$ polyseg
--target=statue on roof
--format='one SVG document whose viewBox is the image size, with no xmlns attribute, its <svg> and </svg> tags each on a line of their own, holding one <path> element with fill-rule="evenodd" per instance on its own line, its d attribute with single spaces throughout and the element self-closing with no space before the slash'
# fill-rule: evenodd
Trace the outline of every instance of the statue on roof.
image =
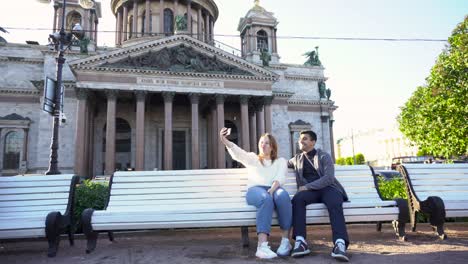
<svg viewBox="0 0 468 264">
<path fill-rule="evenodd" d="M 254 0 L 254 2 L 255 6 L 259 6 L 259 2 L 261 1 L 258 0 Z"/>
<path fill-rule="evenodd" d="M 306 56 L 308 58 L 304 65 L 313 66 L 322 66 L 321 62 L 319 58 L 318 49 L 318 45 L 317 47 L 316 45 L 315 50 L 305 53 L 304 56 Z"/>
<path fill-rule="evenodd" d="M 271 62 L 271 55 L 268 51 L 268 49 L 264 48 L 263 48 L 261 52 L 260 58 L 262 62 L 262 63 L 263 66 L 268 67 L 269 65 L 270 60 Z"/>
</svg>

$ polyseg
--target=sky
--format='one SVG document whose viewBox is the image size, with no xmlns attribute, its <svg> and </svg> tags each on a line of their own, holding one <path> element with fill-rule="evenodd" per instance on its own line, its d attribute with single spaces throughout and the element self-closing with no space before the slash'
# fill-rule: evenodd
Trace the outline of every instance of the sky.
<svg viewBox="0 0 468 264">
<path fill-rule="evenodd" d="M 448 43 L 444 41 L 422 41 L 418 42 L 398 41 L 363 41 L 290 38 L 295 37 L 412 39 L 426 39 L 447 40 L 453 30 L 468 14 L 468 0 L 291 0 L 287 1 L 275 0 L 260 0 L 260 5 L 274 14 L 278 21 L 278 50 L 282 63 L 302 64 L 307 59 L 302 55 L 318 46 L 320 59 L 325 69 L 325 76 L 329 78 L 326 83 L 332 91 L 331 98 L 339 108 L 334 112 L 334 131 L 336 139 L 361 131 L 395 126 L 400 109 L 419 85 L 423 85 L 439 55 Z M 8 30 L 10 34 L 1 34 L 7 41 L 13 43 L 23 43 L 27 40 L 34 40 L 47 45 L 47 37 L 52 27 L 53 9 L 50 4 L 43 4 L 36 0 L 20 0 L 10 1 L 2 0 L 0 12 L 0 25 Z M 240 45 L 237 28 L 238 22 L 254 4 L 254 0 L 215 0 L 220 13 L 215 25 L 215 40 L 237 47 Z M 115 18 L 110 10 L 110 0 L 101 0 L 102 8 L 102 18 L 100 18 L 98 42 L 99 46 L 114 46 Z M 226 37 L 220 35 L 233 35 L 236 37 Z"/>
</svg>

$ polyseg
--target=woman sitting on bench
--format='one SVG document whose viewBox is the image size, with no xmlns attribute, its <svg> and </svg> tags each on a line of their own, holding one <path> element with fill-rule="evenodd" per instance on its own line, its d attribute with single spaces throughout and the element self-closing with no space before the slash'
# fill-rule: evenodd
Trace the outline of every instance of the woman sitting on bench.
<svg viewBox="0 0 468 264">
<path fill-rule="evenodd" d="M 278 148 L 277 143 L 274 137 L 268 133 L 261 136 L 258 145 L 259 153 L 258 155 L 252 152 L 247 152 L 236 145 L 226 138 L 230 133 L 230 129 L 224 128 L 220 132 L 220 139 L 226 146 L 233 159 L 243 164 L 248 169 L 248 188 L 246 196 L 247 203 L 257 208 L 256 226 L 258 237 L 258 244 L 256 256 L 263 259 L 270 259 L 279 256 L 288 256 L 292 247 L 288 238 L 289 232 L 292 222 L 292 207 L 290 197 L 287 191 L 280 186 L 285 182 L 287 171 L 287 161 L 283 158 L 278 158 Z M 282 231 L 282 239 L 279 247 L 276 253 L 272 251 L 268 245 L 268 239 L 271 229 L 272 214 L 275 207 L 277 212 L 280 227 Z"/>
</svg>

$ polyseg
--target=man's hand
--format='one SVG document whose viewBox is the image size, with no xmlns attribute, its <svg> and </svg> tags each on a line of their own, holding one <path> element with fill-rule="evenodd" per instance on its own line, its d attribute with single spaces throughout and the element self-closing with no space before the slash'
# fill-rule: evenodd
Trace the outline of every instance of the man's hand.
<svg viewBox="0 0 468 264">
<path fill-rule="evenodd" d="M 298 189 L 299 193 L 301 191 L 305 191 L 308 189 L 304 186 L 300 186 Z"/>
</svg>

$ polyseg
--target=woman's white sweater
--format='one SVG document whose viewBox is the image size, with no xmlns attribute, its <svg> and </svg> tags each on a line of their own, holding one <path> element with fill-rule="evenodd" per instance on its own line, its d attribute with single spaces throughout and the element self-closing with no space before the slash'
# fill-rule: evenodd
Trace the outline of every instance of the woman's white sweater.
<svg viewBox="0 0 468 264">
<path fill-rule="evenodd" d="M 273 163 L 269 160 L 263 159 L 263 166 L 256 153 L 251 152 L 247 152 L 236 145 L 233 142 L 231 147 L 227 147 L 229 153 L 233 159 L 243 164 L 247 168 L 248 172 L 248 187 L 257 186 L 271 186 L 275 180 L 279 182 L 281 187 L 284 183 L 286 178 L 287 168 L 287 163 L 286 159 L 282 158 L 276 159 Z"/>
</svg>

